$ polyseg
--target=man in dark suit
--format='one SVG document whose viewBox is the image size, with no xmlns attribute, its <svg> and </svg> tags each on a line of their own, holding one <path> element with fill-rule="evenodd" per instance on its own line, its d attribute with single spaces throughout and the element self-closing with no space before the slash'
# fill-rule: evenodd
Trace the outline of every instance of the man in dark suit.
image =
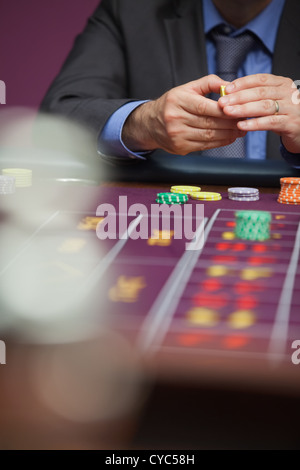
<svg viewBox="0 0 300 470">
<path fill-rule="evenodd" d="M 204 152 L 209 149 L 223 147 L 248 134 L 247 158 L 275 158 L 280 158 L 280 137 L 282 154 L 296 166 L 300 158 L 300 107 L 294 82 L 300 77 L 300 4 L 297 0 L 102 0 L 83 33 L 78 38 L 62 70 L 43 101 L 42 110 L 66 115 L 83 122 L 96 131 L 102 153 L 123 158 L 146 158 L 147 152 L 160 148 L 170 153 L 185 154 L 192 152 Z M 237 79 L 231 84 L 215 75 L 216 67 L 213 57 L 215 52 L 208 24 L 212 16 L 226 28 L 232 37 L 247 27 L 256 38 L 256 43 L 240 68 Z M 217 101 L 210 99 L 210 93 L 218 93 L 221 85 L 226 85 L 227 96 Z M 255 130 L 258 137 L 249 137 Z M 274 35 L 272 44 L 267 37 Z"/>
</svg>

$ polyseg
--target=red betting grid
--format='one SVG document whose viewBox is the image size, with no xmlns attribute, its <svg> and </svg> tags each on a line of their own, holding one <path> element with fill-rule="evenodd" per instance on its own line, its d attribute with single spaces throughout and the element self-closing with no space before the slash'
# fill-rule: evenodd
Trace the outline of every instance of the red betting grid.
<svg viewBox="0 0 300 470">
<path fill-rule="evenodd" d="M 152 332 L 150 344 L 155 350 L 162 349 L 174 353 L 185 350 L 203 354 L 214 354 L 270 360 L 291 360 L 291 345 L 294 340 L 300 338 L 300 270 L 298 266 L 300 241 L 300 215 L 276 212 L 272 212 L 271 239 L 265 242 L 257 242 L 238 240 L 234 237 L 235 216 L 234 211 L 223 209 L 214 213 L 214 220 L 207 234 L 207 241 L 195 264 L 186 274 L 181 287 L 180 298 L 172 299 L 172 306 L 169 311 L 159 312 L 162 320 L 158 331 Z"/>
<path fill-rule="evenodd" d="M 146 240 L 134 240 L 128 236 L 122 239 L 99 241 L 96 236 L 96 229 L 101 220 L 92 213 L 58 213 L 49 220 L 10 266 L 14 265 L 17 273 L 21 266 L 42 274 L 51 285 L 57 280 L 58 289 L 55 293 L 84 289 L 90 294 L 83 305 L 90 318 L 97 324 L 97 317 L 107 325 L 121 332 L 133 342 L 143 354 L 152 356 L 163 351 L 173 355 L 184 354 L 200 356 L 212 355 L 233 358 L 279 361 L 291 361 L 291 342 L 300 338 L 300 269 L 298 265 L 300 241 L 300 216 L 296 213 L 272 211 L 271 239 L 263 243 L 238 240 L 234 238 L 235 212 L 225 208 L 216 211 L 209 221 L 205 220 L 205 245 L 201 251 L 186 251 L 186 240 L 173 239 L 171 232 L 166 238 L 149 236 Z M 129 217 L 127 235 L 138 226 L 141 218 Z M 38 266 L 33 266 L 37 248 L 39 253 Z"/>
</svg>

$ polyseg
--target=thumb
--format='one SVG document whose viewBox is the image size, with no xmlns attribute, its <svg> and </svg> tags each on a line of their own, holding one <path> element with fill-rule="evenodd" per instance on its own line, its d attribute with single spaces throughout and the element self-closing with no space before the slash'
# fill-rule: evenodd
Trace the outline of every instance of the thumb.
<svg viewBox="0 0 300 470">
<path fill-rule="evenodd" d="M 192 82 L 191 82 L 193 90 L 197 93 L 203 96 L 204 96 L 211 93 L 219 93 L 221 88 L 219 87 L 228 85 L 231 82 L 225 81 L 216 75 L 208 75 Z"/>
</svg>

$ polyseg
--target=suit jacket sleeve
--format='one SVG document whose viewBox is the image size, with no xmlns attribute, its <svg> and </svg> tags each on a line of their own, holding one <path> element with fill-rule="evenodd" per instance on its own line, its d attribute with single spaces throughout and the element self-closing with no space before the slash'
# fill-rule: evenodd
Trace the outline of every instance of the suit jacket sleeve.
<svg viewBox="0 0 300 470">
<path fill-rule="evenodd" d="M 111 0 L 103 0 L 89 20 L 84 32 L 76 38 L 75 44 L 60 73 L 51 86 L 44 99 L 41 106 L 41 111 L 54 113 L 67 116 L 87 125 L 90 129 L 100 133 L 110 115 L 123 105 L 133 99 L 128 99 L 126 69 L 124 53 L 124 43 L 121 30 L 118 24 L 117 1 Z"/>
</svg>

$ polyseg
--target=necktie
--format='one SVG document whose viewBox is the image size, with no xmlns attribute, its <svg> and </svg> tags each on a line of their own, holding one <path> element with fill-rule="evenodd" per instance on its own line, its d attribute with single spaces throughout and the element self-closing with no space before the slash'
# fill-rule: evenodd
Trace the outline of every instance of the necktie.
<svg viewBox="0 0 300 470">
<path fill-rule="evenodd" d="M 216 47 L 216 74 L 226 81 L 232 81 L 236 79 L 238 70 L 245 59 L 248 53 L 256 44 L 256 38 L 251 32 L 247 31 L 236 37 L 229 37 L 225 30 L 230 28 L 223 24 L 221 27 L 218 27 L 211 31 L 210 36 L 214 42 Z M 239 138 L 232 144 L 227 146 L 209 150 L 202 152 L 203 156 L 235 158 L 246 158 L 246 147 L 245 138 Z M 212 99 L 219 99 L 219 95 L 211 96 Z"/>
</svg>

